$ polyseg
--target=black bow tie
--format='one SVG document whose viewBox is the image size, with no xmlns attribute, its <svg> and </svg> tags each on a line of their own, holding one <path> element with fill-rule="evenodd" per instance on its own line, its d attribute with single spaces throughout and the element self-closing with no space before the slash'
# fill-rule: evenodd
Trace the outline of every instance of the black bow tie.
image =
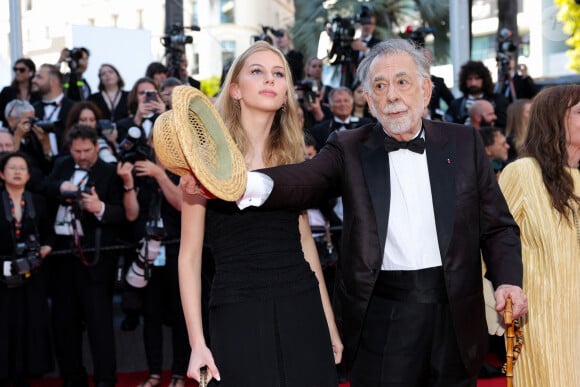
<svg viewBox="0 0 580 387">
<path fill-rule="evenodd" d="M 403 141 L 399 141 L 387 135 L 384 142 L 385 150 L 388 152 L 395 151 L 401 149 L 407 149 L 411 151 L 419 154 L 423 154 L 425 147 L 425 139 L 420 135 L 408 142 Z"/>
<path fill-rule="evenodd" d="M 45 106 L 52 106 L 57 107 L 58 105 L 57 103 L 53 101 L 49 102 L 42 101 L 42 105 Z"/>
</svg>

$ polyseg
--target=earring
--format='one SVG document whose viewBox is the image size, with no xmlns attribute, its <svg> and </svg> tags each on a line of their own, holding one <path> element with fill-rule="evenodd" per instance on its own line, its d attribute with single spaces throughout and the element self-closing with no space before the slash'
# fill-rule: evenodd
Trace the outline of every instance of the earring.
<svg viewBox="0 0 580 387">
<path fill-rule="evenodd" d="M 286 103 L 284 103 L 281 107 L 280 109 L 282 112 L 286 112 Z"/>
</svg>

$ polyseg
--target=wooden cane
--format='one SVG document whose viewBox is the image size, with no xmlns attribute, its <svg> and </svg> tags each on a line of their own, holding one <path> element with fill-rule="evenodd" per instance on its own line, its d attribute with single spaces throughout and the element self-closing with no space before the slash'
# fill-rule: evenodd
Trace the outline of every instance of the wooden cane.
<svg viewBox="0 0 580 387">
<path fill-rule="evenodd" d="M 506 353 L 506 375 L 507 387 L 513 387 L 513 374 L 514 352 L 514 343 L 515 335 L 514 330 L 513 309 L 512 300 L 508 297 L 506 300 L 506 304 L 504 312 L 504 323 L 506 326 L 506 340 L 507 344 Z"/>
</svg>

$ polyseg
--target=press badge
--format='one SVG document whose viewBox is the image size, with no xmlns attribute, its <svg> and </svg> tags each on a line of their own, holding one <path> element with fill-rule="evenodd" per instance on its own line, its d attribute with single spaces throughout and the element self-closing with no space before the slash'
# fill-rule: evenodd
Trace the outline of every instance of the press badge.
<svg viewBox="0 0 580 387">
<path fill-rule="evenodd" d="M 165 266 L 166 262 L 166 252 L 165 245 L 161 245 L 159 251 L 159 252 L 153 262 L 153 266 L 157 266 L 157 267 L 161 266 Z"/>
</svg>

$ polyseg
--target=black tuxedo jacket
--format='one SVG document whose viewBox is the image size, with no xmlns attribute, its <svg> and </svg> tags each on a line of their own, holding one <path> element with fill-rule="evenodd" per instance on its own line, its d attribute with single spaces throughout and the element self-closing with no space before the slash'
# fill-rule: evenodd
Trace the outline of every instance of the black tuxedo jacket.
<svg viewBox="0 0 580 387">
<path fill-rule="evenodd" d="M 437 234 L 449 303 L 461 356 L 468 373 L 474 375 L 479 371 L 487 351 L 488 337 L 485 318 L 482 282 L 481 255 L 484 259 L 488 270 L 487 275 L 494 285 L 509 284 L 522 286 L 521 247 L 518 228 L 509 211 L 477 132 L 465 126 L 425 120 L 426 154 L 430 179 Z M 300 164 L 278 167 L 263 171 L 274 179 L 274 187 L 265 207 L 310 208 L 327 196 L 342 196 L 344 211 L 341 258 L 337 266 L 334 303 L 337 321 L 343 335 L 346 362 L 351 362 L 356 352 L 365 315 L 381 267 L 388 228 L 390 201 L 389 158 L 383 147 L 385 135 L 380 123 L 351 130 L 333 133 L 320 153 L 313 159 Z"/>
<path fill-rule="evenodd" d="M 330 134 L 335 131 L 343 125 L 335 122 L 334 117 L 324 120 L 317 124 L 311 129 L 311 133 L 316 141 L 316 149 L 319 150 L 323 147 L 327 140 Z M 351 117 L 347 129 L 351 129 L 363 126 L 373 122 L 372 118 L 362 117 Z"/>
<path fill-rule="evenodd" d="M 82 244 L 83 248 L 95 248 L 96 229 L 100 227 L 100 246 L 115 245 L 120 238 L 120 231 L 121 225 L 124 220 L 124 208 L 122 202 L 124 193 L 121 180 L 116 173 L 116 167 L 99 159 L 89 172 L 87 186 L 94 186 L 100 200 L 105 203 L 105 211 L 100 221 L 91 213 L 82 210 L 81 221 L 83 231 Z M 60 192 L 60 185 L 65 181 L 70 181 L 74 171 L 75 163 L 72 156 L 68 155 L 56 160 L 53 170 L 46 181 L 45 188 L 46 197 L 52 199 L 53 213 L 56 213 Z M 107 254 L 101 252 L 100 258 L 94 269 L 97 278 L 106 279 L 116 264 L 115 259 L 107 259 Z M 70 249 L 72 244 L 72 237 L 57 237 L 57 249 Z"/>
<path fill-rule="evenodd" d="M 57 121 L 55 123 L 55 132 L 57 140 L 58 148 L 59 152 L 62 150 L 65 143 L 65 127 L 69 111 L 76 102 L 66 96 L 62 98 L 61 107 L 59 112 Z M 35 109 L 35 115 L 38 119 L 43 120 L 44 118 L 44 106 L 42 105 L 42 101 L 36 101 L 33 105 Z"/>
</svg>

